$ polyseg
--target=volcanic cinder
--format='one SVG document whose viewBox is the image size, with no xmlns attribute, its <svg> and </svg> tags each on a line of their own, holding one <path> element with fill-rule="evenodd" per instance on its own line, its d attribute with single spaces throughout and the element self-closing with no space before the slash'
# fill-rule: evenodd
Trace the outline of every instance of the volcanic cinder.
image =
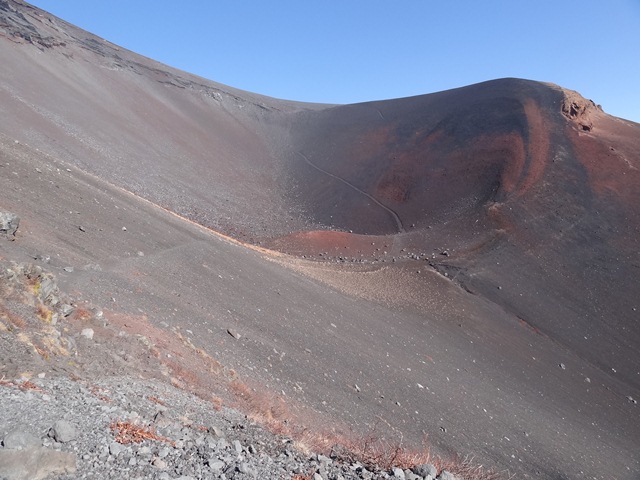
<svg viewBox="0 0 640 480">
<path fill-rule="evenodd" d="M 640 125 L 608 115 L 575 92 L 554 85 L 518 79 L 503 79 L 418 97 L 340 106 L 296 103 L 236 90 L 155 62 L 121 48 L 23 2 L 0 0 L 0 209 L 17 213 L 22 219 L 15 242 L 2 242 L 0 255 L 18 259 L 50 254 L 52 268 L 100 264 L 101 268 L 61 272 L 61 283 L 94 303 L 194 332 L 195 345 L 254 381 L 359 432 L 377 427 L 390 437 L 419 445 L 425 435 L 437 451 L 471 456 L 523 479 L 640 479 L 640 354 Z M 238 341 L 226 333 L 230 327 L 242 334 Z"/>
</svg>

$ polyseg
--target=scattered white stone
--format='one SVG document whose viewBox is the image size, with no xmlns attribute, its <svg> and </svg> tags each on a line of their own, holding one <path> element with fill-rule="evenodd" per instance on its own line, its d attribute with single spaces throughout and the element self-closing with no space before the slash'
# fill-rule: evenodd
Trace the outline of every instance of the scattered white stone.
<svg viewBox="0 0 640 480">
<path fill-rule="evenodd" d="M 90 340 L 93 339 L 94 334 L 94 330 L 90 328 L 86 328 L 82 330 L 81 335 L 82 336 Z"/>
</svg>

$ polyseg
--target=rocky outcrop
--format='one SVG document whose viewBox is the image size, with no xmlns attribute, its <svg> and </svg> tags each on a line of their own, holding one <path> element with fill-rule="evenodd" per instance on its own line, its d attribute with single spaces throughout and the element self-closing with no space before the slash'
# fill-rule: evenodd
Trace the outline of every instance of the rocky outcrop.
<svg viewBox="0 0 640 480">
<path fill-rule="evenodd" d="M 0 211 L 0 235 L 4 235 L 12 240 L 15 235 L 19 227 L 20 219 L 16 214 L 9 212 L 4 211 Z"/>
<path fill-rule="evenodd" d="M 568 119 L 578 125 L 581 130 L 589 132 L 593 129 L 593 118 L 602 110 L 600 106 L 595 104 L 592 100 L 587 100 L 578 93 L 570 90 L 563 90 L 565 97 L 562 106 L 562 114 Z"/>
</svg>

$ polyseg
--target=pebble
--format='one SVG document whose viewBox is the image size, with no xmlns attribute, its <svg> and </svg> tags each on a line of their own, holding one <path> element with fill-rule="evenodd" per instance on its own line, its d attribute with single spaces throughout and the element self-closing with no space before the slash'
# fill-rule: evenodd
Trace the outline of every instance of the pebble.
<svg viewBox="0 0 640 480">
<path fill-rule="evenodd" d="M 82 330 L 81 335 L 82 336 L 90 340 L 93 339 L 94 334 L 94 330 L 90 328 L 86 328 Z"/>
</svg>

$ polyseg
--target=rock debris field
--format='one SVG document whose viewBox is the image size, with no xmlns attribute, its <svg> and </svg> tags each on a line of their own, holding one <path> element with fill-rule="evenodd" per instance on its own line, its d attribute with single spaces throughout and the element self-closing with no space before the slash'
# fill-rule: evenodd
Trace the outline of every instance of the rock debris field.
<svg viewBox="0 0 640 480">
<path fill-rule="evenodd" d="M 0 403 L 0 480 L 76 479 L 85 478 L 120 479 L 273 479 L 320 480 L 397 478 L 410 480 L 463 478 L 431 464 L 413 464 L 411 469 L 394 468 L 390 463 L 384 467 L 371 462 L 359 463 L 353 453 L 334 445 L 326 455 L 314 453 L 293 438 L 271 433 L 249 415 L 223 405 L 223 401 L 210 392 L 206 399 L 189 391 L 185 384 L 170 376 L 149 355 L 151 342 L 143 335 L 130 335 L 110 324 L 101 309 L 81 301 L 60 289 L 55 275 L 47 269 L 49 259 L 37 257 L 42 266 L 29 262 L 16 263 L 0 258 Z M 14 230 L 4 233 L 11 241 Z M 11 216 L 15 225 L 20 220 Z"/>
<path fill-rule="evenodd" d="M 57 478 L 62 479 L 96 478 L 111 479 L 203 479 L 207 478 L 234 479 L 276 478 L 321 479 L 364 479 L 403 478 L 412 480 L 437 478 L 441 480 L 459 478 L 445 471 L 439 473 L 433 465 L 420 465 L 411 470 L 370 471 L 359 463 L 341 462 L 324 455 L 305 454 L 297 450 L 292 440 L 272 435 L 247 419 L 245 415 L 226 407 L 216 411 L 210 404 L 186 392 L 158 381 L 145 381 L 123 377 L 109 378 L 93 383 L 61 377 L 54 378 L 41 374 L 32 380 L 1 381 L 0 390 L 0 434 L 4 444 L 0 450 L 0 478 L 8 480 Z"/>
</svg>

